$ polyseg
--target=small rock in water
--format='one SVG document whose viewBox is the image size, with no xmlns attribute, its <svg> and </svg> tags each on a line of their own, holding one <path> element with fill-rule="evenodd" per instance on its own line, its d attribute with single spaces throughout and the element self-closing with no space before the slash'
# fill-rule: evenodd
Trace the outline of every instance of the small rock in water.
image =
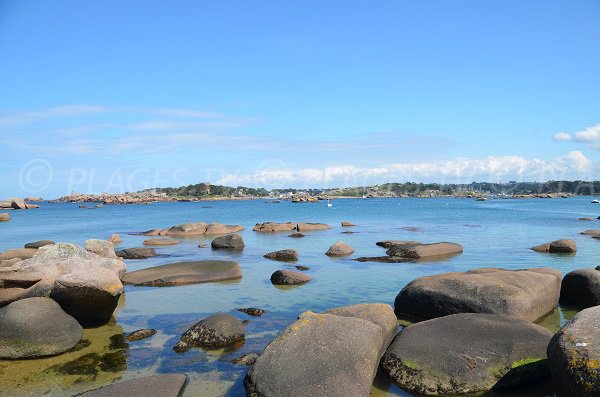
<svg viewBox="0 0 600 397">
<path fill-rule="evenodd" d="M 49 245 L 55 244 L 55 242 L 51 240 L 38 240 L 40 241 L 31 242 L 24 245 L 24 248 L 31 248 L 38 249 L 44 246 Z"/>
<path fill-rule="evenodd" d="M 169 238 L 165 238 L 163 239 L 149 239 L 144 241 L 143 244 L 146 245 L 162 246 L 171 245 L 176 245 L 180 243 L 182 241 Z"/>
<path fill-rule="evenodd" d="M 251 316 L 262 316 L 262 313 L 263 315 L 265 311 L 263 309 L 255 308 L 241 308 L 236 310 L 247 314 Z"/>
<path fill-rule="evenodd" d="M 156 251 L 152 248 L 138 247 L 140 248 L 129 248 L 118 251 L 116 253 L 117 256 L 124 259 L 148 259 L 146 258 L 157 256 Z"/>
<path fill-rule="evenodd" d="M 250 353 L 234 359 L 230 362 L 234 364 L 246 365 L 250 366 L 254 364 L 259 356 L 257 353 Z"/>
<path fill-rule="evenodd" d="M 297 266 L 294 266 L 297 270 L 304 271 L 310 270 L 311 268 L 307 266 L 299 265 L 295 265 Z"/>
<path fill-rule="evenodd" d="M 215 349 L 227 346 L 240 341 L 244 340 L 244 332 L 242 324 L 240 320 L 230 315 L 223 313 L 217 313 L 206 318 L 198 322 L 191 327 L 181 336 L 180 341 L 172 348 L 177 352 L 184 352 L 195 346 L 211 349 Z"/>
<path fill-rule="evenodd" d="M 271 276 L 271 282 L 275 285 L 300 285 L 312 280 L 312 277 L 306 275 L 302 273 L 289 270 L 276 270 Z"/>
<path fill-rule="evenodd" d="M 127 340 L 131 342 L 132 341 L 136 341 L 150 337 L 154 335 L 157 331 L 153 329 L 140 329 L 134 331 L 127 335 Z"/>
<path fill-rule="evenodd" d="M 230 234 L 222 236 L 217 237 L 211 241 L 211 247 L 214 249 L 221 249 L 242 250 L 245 246 L 245 244 L 242 237 L 238 234 Z"/>
<path fill-rule="evenodd" d="M 298 232 L 294 233 L 293 233 L 288 236 L 288 237 L 297 238 L 301 238 L 306 236 L 302 233 Z"/>
<path fill-rule="evenodd" d="M 342 221 L 341 224 L 342 227 L 349 227 L 356 226 L 356 225 L 348 221 Z"/>
<path fill-rule="evenodd" d="M 11 218 L 9 214 L 7 213 L 0 213 L 0 221 L 9 221 Z"/>
<path fill-rule="evenodd" d="M 332 245 L 326 253 L 326 255 L 331 256 L 342 256 L 351 255 L 354 251 L 354 249 L 343 242 L 342 241 L 338 241 Z"/>
<path fill-rule="evenodd" d="M 278 261 L 290 262 L 297 261 L 298 259 L 298 252 L 292 249 L 283 249 L 285 250 L 281 250 L 268 253 L 264 255 L 264 259 L 265 258 Z"/>
<path fill-rule="evenodd" d="M 591 221 L 594 219 L 587 217 L 581 217 L 583 218 L 579 218 L 578 220 L 583 221 Z"/>
</svg>

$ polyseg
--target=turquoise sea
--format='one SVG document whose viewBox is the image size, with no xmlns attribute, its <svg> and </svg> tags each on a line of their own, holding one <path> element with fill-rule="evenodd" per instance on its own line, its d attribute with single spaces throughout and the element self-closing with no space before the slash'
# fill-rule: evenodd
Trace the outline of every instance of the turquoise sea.
<svg viewBox="0 0 600 397">
<path fill-rule="evenodd" d="M 124 240 L 117 248 L 140 247 L 146 237 L 129 234 L 155 228 L 163 228 L 182 223 L 203 221 L 243 225 L 246 248 L 239 253 L 210 250 L 210 238 L 183 239 L 180 245 L 156 249 L 162 255 L 151 259 L 126 261 L 129 271 L 184 260 L 231 259 L 240 262 L 244 277 L 239 281 L 159 288 L 127 286 L 114 318 L 108 325 L 84 331 L 84 340 L 72 351 L 60 356 L 27 361 L 0 361 L 0 395 L 71 395 L 116 381 L 153 373 L 188 373 L 190 380 L 185 396 L 245 396 L 242 381 L 248 367 L 233 364 L 229 361 L 248 352 L 258 352 L 301 313 L 307 310 L 320 311 L 339 306 L 365 302 L 381 302 L 391 304 L 401 288 L 414 278 L 438 273 L 484 267 L 520 268 L 551 267 L 566 272 L 579 268 L 593 268 L 600 263 L 600 241 L 578 233 L 586 229 L 600 229 L 600 205 L 591 203 L 592 197 L 574 197 L 566 199 L 498 199 L 481 202 L 470 199 L 336 199 L 329 208 L 325 203 L 267 203 L 263 200 L 205 202 L 110 206 L 91 210 L 78 208 L 78 204 L 41 204 L 41 209 L 11 212 L 12 221 L 0 223 L 0 251 L 20 247 L 27 242 L 45 239 L 82 244 L 88 238 L 106 238 L 118 232 Z M 227 350 L 209 351 L 193 349 L 183 354 L 174 353 L 171 348 L 190 325 L 214 312 L 225 312 L 251 322 L 246 326 L 245 344 Z M 356 262 L 351 258 L 386 254 L 375 242 L 384 239 L 415 240 L 422 242 L 452 241 L 464 245 L 464 254 L 443 260 L 393 264 Z M 315 279 L 299 287 L 277 288 L 268 280 L 273 271 L 292 266 L 262 258 L 266 252 L 292 247 L 300 253 L 298 264 L 312 267 L 307 273 Z M 256 233 L 251 230 L 256 223 L 266 221 L 323 222 L 332 225 L 331 230 L 310 232 L 302 239 L 286 237 L 289 233 Z M 578 247 L 577 255 L 552 255 L 533 252 L 528 248 L 561 238 L 575 239 Z M 377 378 L 372 396 L 411 396 L 382 378 Z M 344 241 L 356 250 L 350 258 L 329 258 L 324 253 L 335 241 Z M 569 308 L 559 308 L 544 320 L 544 325 L 555 330 L 575 313 Z M 125 343 L 122 334 L 147 327 L 159 330 L 155 336 L 141 341 Z M 545 396 L 553 394 L 551 387 L 547 385 L 522 393 L 504 393 L 505 396 Z M 261 317 L 251 317 L 237 311 L 240 307 L 258 307 L 268 311 Z M 345 219 L 354 223 L 356 227 L 342 228 L 339 223 Z M 591 217 L 594 221 L 578 221 L 579 217 Z M 209 248 L 198 248 L 199 243 L 207 243 Z"/>
</svg>

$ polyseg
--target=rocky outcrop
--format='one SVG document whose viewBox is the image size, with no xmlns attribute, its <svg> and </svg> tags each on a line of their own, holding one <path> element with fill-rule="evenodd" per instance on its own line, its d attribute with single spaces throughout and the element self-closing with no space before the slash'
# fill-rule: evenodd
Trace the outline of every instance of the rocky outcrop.
<svg viewBox="0 0 600 397">
<path fill-rule="evenodd" d="M 88 251 L 107 258 L 118 258 L 115 253 L 114 246 L 112 242 L 104 240 L 95 239 L 85 240 L 85 249 Z"/>
<path fill-rule="evenodd" d="M 569 397 L 574 396 L 591 397 L 600 395 L 600 343 L 600 306 L 596 306 L 581 311 L 554 336 L 548 346 L 547 353 L 554 381 L 557 388 L 556 392 L 557 397 Z"/>
<path fill-rule="evenodd" d="M 600 305 L 600 271 L 595 269 L 578 269 L 570 272 L 566 274 L 562 281 L 560 296 L 560 301 L 578 306 L 584 308 Z"/>
<path fill-rule="evenodd" d="M 283 249 L 285 250 L 280 250 L 268 253 L 263 257 L 271 260 L 289 262 L 293 262 L 298 260 L 298 254 L 296 250 L 290 249 Z"/>
<path fill-rule="evenodd" d="M 503 389 L 535 384 L 547 379 L 550 375 L 546 357 L 546 347 L 553 334 L 544 328 L 526 321 L 497 315 L 468 313 L 462 313 L 434 319 L 408 326 L 401 332 L 388 349 L 381 362 L 383 368 L 395 382 L 405 389 L 424 395 L 452 395 L 474 393 L 494 389 Z"/>
<path fill-rule="evenodd" d="M 181 243 L 181 241 L 179 240 L 168 238 L 160 238 L 156 239 L 150 239 L 144 240 L 143 244 L 145 245 L 154 246 L 167 246 L 176 245 Z"/>
<path fill-rule="evenodd" d="M 386 253 L 389 256 L 411 259 L 421 259 L 425 258 L 458 254 L 463 252 L 463 248 L 460 244 L 445 242 L 439 242 L 441 243 L 419 244 L 412 245 L 408 244 L 403 245 L 397 244 L 391 246 Z"/>
<path fill-rule="evenodd" d="M 303 273 L 290 270 L 276 270 L 271 276 L 271 280 L 272 284 L 277 285 L 298 285 L 306 283 L 312 280 L 313 278 Z"/>
<path fill-rule="evenodd" d="M 390 307 L 386 310 L 378 306 L 367 305 L 359 308 L 352 307 L 335 309 L 328 313 L 318 314 L 307 312 L 303 314 L 268 345 L 248 372 L 244 382 L 248 396 L 282 396 L 297 397 L 301 396 L 362 397 L 369 395 L 382 353 L 387 346 L 387 341 L 396 328 L 396 320 Z"/>
<path fill-rule="evenodd" d="M 201 283 L 240 279 L 242 274 L 239 264 L 233 261 L 211 260 L 204 261 L 184 262 L 163 265 L 144 269 L 126 273 L 123 278 L 123 283 L 141 286 L 172 286 Z"/>
<path fill-rule="evenodd" d="M 345 256 L 350 255 L 354 253 L 354 249 L 343 242 L 342 241 L 338 241 L 331 246 L 326 253 L 326 255 L 331 256 Z"/>
<path fill-rule="evenodd" d="M 146 259 L 152 257 L 158 256 L 154 248 L 149 248 L 141 247 L 139 248 L 129 248 L 117 251 L 116 254 L 119 257 L 125 259 Z"/>
<path fill-rule="evenodd" d="M 211 349 L 217 349 L 244 340 L 244 330 L 240 320 L 230 315 L 222 313 L 217 313 L 206 318 L 198 322 L 188 329 L 180 338 L 180 340 L 172 349 L 178 352 L 184 352 L 188 350 L 192 347 L 201 347 Z"/>
<path fill-rule="evenodd" d="M 211 247 L 214 249 L 225 249 L 238 250 L 242 250 L 245 246 L 243 239 L 239 234 L 228 234 L 228 235 L 217 237 L 211 241 Z"/>
<path fill-rule="evenodd" d="M 181 396 L 185 388 L 187 381 L 187 375 L 181 374 L 158 374 L 149 376 L 123 381 L 78 395 L 78 397 L 114 397 L 118 396 L 137 397 L 177 397 Z"/>
<path fill-rule="evenodd" d="M 77 245 L 66 243 L 59 243 L 38 248 L 36 255 L 31 258 L 19 262 L 12 266 L 0 268 L 0 306 L 25 298 L 45 296 L 50 297 L 59 303 L 63 310 L 75 318 L 82 324 L 97 324 L 104 323 L 109 320 L 117 304 L 119 297 L 124 290 L 120 278 L 127 269 L 122 260 L 102 257 L 96 254 L 86 251 Z"/>
<path fill-rule="evenodd" d="M 0 222 L 2 222 L 9 221 L 11 218 L 9 214 L 7 213 L 0 213 Z"/>
<path fill-rule="evenodd" d="M 270 232 L 289 231 L 293 231 L 296 227 L 296 223 L 290 222 L 284 223 L 268 222 L 257 224 L 253 227 L 253 231 L 260 232 Z"/>
<path fill-rule="evenodd" d="M 332 228 L 329 225 L 321 223 L 311 223 L 299 222 L 296 227 L 296 231 L 301 232 L 319 230 L 324 230 Z"/>
<path fill-rule="evenodd" d="M 235 233 L 244 230 L 244 227 L 237 225 L 227 225 L 216 223 L 197 222 L 195 223 L 189 223 L 176 225 L 166 229 L 152 229 L 141 233 L 142 235 L 149 236 L 193 236 L 214 235 Z"/>
<path fill-rule="evenodd" d="M 520 270 L 508 270 L 493 268 L 485 268 L 462 272 L 454 272 L 417 278 L 404 287 L 397 296 L 395 302 L 396 313 L 410 315 L 421 318 L 433 318 L 458 313 L 486 313 L 499 314 L 530 321 L 535 321 L 555 308 L 558 303 L 561 283 L 561 274 L 558 270 L 543 268 Z"/>
<path fill-rule="evenodd" d="M 38 249 L 44 246 L 49 245 L 55 244 L 55 242 L 51 240 L 41 240 L 37 241 L 24 244 L 24 248 L 27 248 Z"/>
<path fill-rule="evenodd" d="M 76 345 L 82 337 L 82 327 L 74 318 L 64 312 L 54 300 L 43 297 L 32 297 L 13 302 L 4 307 L 0 308 L 0 358 L 7 359 L 16 359 L 33 358 L 63 353 Z"/>
</svg>

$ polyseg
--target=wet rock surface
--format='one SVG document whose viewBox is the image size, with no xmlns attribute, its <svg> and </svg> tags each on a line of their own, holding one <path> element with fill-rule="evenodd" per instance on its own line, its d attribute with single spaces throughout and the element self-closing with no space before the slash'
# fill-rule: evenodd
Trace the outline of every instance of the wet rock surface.
<svg viewBox="0 0 600 397">
<path fill-rule="evenodd" d="M 126 273 L 123 278 L 123 283 L 141 286 L 172 286 L 201 283 L 240 279 L 242 274 L 239 264 L 233 261 L 211 260 L 204 260 L 206 261 L 181 262 L 153 267 Z"/>
<path fill-rule="evenodd" d="M 81 397 L 114 397 L 118 396 L 137 397 L 179 397 L 185 388 L 187 380 L 187 376 L 183 374 L 158 374 L 124 381 L 80 394 Z"/>
<path fill-rule="evenodd" d="M 201 347 L 209 349 L 215 349 L 227 346 L 235 343 L 244 340 L 244 330 L 241 321 L 235 317 L 224 313 L 217 313 L 206 318 L 198 322 L 188 329 L 180 338 L 180 341 L 172 348 L 177 352 L 184 352 L 193 347 Z"/>
</svg>

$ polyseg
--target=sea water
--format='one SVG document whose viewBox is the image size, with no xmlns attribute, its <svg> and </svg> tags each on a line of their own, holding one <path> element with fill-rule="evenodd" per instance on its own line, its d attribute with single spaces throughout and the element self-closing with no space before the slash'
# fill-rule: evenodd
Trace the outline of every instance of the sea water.
<svg viewBox="0 0 600 397">
<path fill-rule="evenodd" d="M 42 204 L 40 209 L 11 212 L 12 221 L 0 223 L 0 251 L 20 247 L 29 242 L 44 239 L 81 244 L 89 238 L 107 239 L 112 233 L 119 233 L 124 241 L 117 248 L 141 247 L 146 237 L 133 234 L 150 229 L 169 227 L 176 224 L 202 221 L 241 225 L 246 228 L 241 233 L 246 245 L 242 252 L 215 251 L 210 248 L 211 237 L 182 238 L 180 245 L 156 248 L 159 257 L 126 261 L 129 271 L 180 261 L 211 259 L 235 260 L 240 263 L 244 278 L 237 281 L 157 288 L 126 286 L 112 321 L 104 326 L 84 330 L 83 340 L 71 351 L 59 356 L 33 360 L 0 361 L 0 395 L 71 395 L 122 380 L 155 373 L 187 373 L 190 379 L 184 396 L 244 396 L 243 379 L 248 367 L 233 364 L 229 361 L 249 352 L 259 352 L 301 313 L 308 310 L 317 312 L 339 306 L 368 302 L 381 302 L 393 305 L 394 299 L 403 286 L 415 278 L 439 273 L 485 267 L 516 269 L 535 267 L 552 267 L 565 273 L 574 269 L 595 267 L 600 261 L 600 241 L 580 234 L 584 229 L 600 229 L 600 205 L 591 204 L 590 197 L 573 197 L 566 199 L 499 199 L 484 201 L 447 198 L 421 199 L 336 199 L 329 208 L 325 202 L 309 203 L 274 202 L 263 200 L 157 203 L 150 205 L 109 205 L 94 209 L 81 209 L 78 204 Z M 172 350 L 180 335 L 193 323 L 215 312 L 224 312 L 248 321 L 245 344 L 214 351 L 195 349 L 180 355 Z M 443 241 L 455 242 L 464 245 L 464 253 L 444 260 L 398 263 L 356 262 L 351 259 L 360 256 L 383 256 L 386 250 L 374 244 L 383 239 L 413 240 L 425 243 Z M 306 273 L 315 279 L 298 287 L 279 287 L 271 285 L 270 276 L 277 269 L 294 269 L 291 265 L 262 258 L 265 253 L 286 248 L 297 249 L 300 258 L 297 264 L 311 267 Z M 305 238 L 290 238 L 286 232 L 260 233 L 251 230 L 255 223 L 267 221 L 284 222 L 323 222 L 333 226 L 329 230 L 306 232 Z M 576 239 L 578 249 L 576 255 L 556 255 L 533 252 L 530 247 L 562 238 Z M 541 324 L 555 331 L 576 313 L 569 308 L 561 307 L 547 317 Z M 380 376 L 376 380 L 372 396 L 411 396 Z M 325 253 L 335 241 L 343 241 L 356 249 L 353 256 L 341 258 L 329 258 Z M 155 328 L 158 332 L 152 338 L 127 343 L 123 335 L 140 328 Z M 504 396 L 552 396 L 552 390 L 546 385 L 523 393 L 509 392 Z M 235 310 L 243 307 L 257 307 L 267 311 L 262 317 L 251 317 Z M 343 219 L 355 223 L 355 227 L 340 227 Z M 579 221 L 579 217 L 591 217 L 594 221 Z"/>
</svg>

